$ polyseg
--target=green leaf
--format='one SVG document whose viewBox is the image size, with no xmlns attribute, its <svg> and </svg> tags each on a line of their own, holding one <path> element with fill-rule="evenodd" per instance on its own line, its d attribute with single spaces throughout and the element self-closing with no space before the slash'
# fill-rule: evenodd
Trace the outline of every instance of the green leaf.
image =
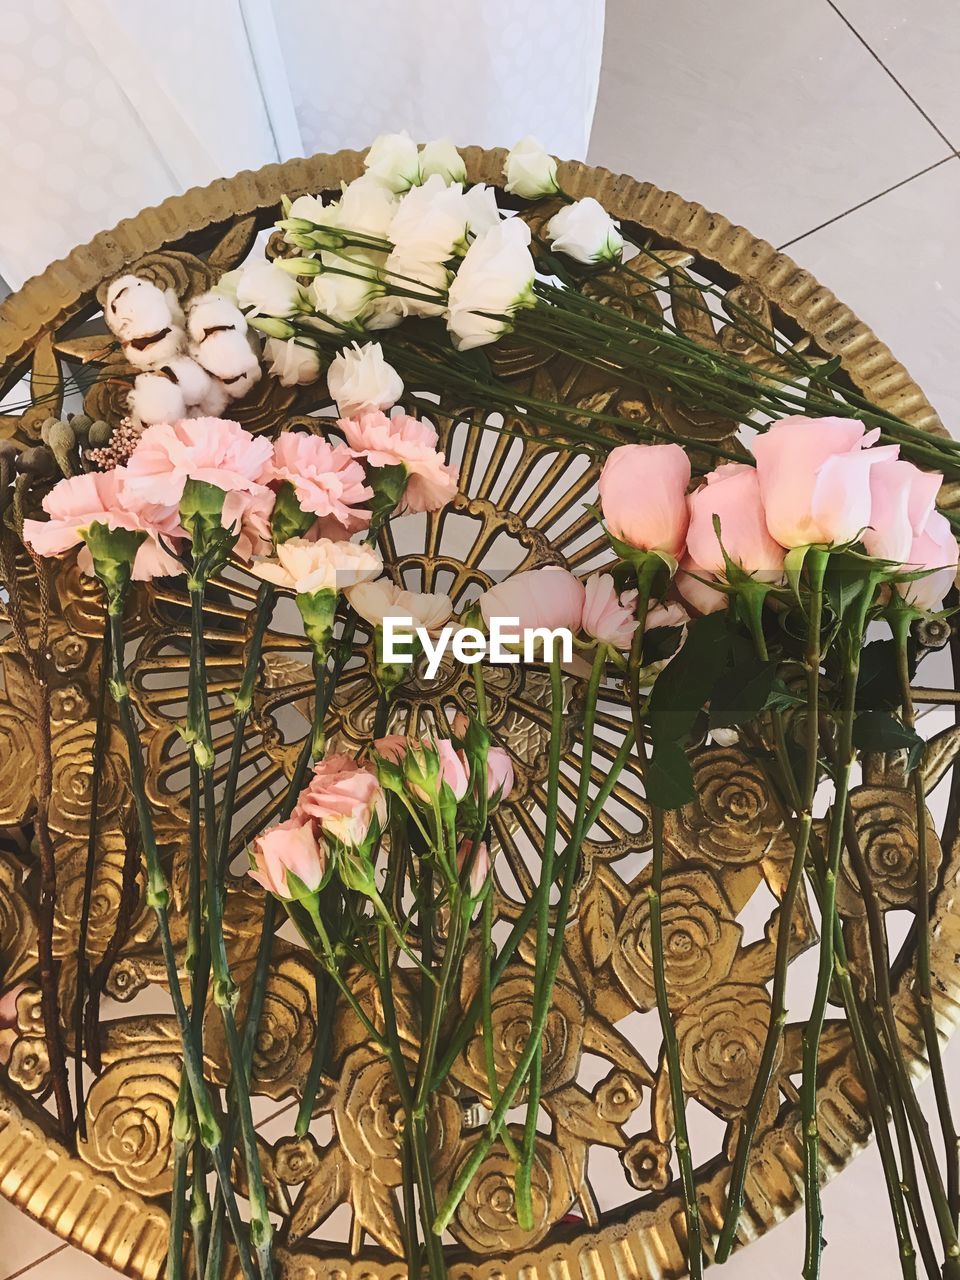
<svg viewBox="0 0 960 1280">
<path fill-rule="evenodd" d="M 773 689 L 777 674 L 777 663 L 773 661 L 763 661 L 755 656 L 724 671 L 711 694 L 709 713 L 710 728 L 734 727 L 756 718 L 766 705 Z"/>
<path fill-rule="evenodd" d="M 806 698 L 794 692 L 785 684 L 783 680 L 778 677 L 774 681 L 766 701 L 764 709 L 779 711 L 788 710 L 792 708 L 806 705 Z"/>
<path fill-rule="evenodd" d="M 853 744 L 861 751 L 888 753 L 906 751 L 908 771 L 912 771 L 920 761 L 925 747 L 925 740 L 912 729 L 902 723 L 899 718 L 888 712 L 876 710 L 861 713 L 854 722 Z"/>
<path fill-rule="evenodd" d="M 688 737 L 697 717 L 707 702 L 727 659 L 730 642 L 726 610 L 695 620 L 688 625 L 686 640 L 681 649 L 657 679 L 652 692 L 649 711 L 652 741 L 655 750 L 662 743 L 681 743 Z"/>
<path fill-rule="evenodd" d="M 655 746 L 645 774 L 644 786 L 646 797 L 650 804 L 664 810 L 680 808 L 695 798 L 694 776 L 690 762 L 685 750 L 679 744 L 664 740 Z"/>
<path fill-rule="evenodd" d="M 682 637 L 683 628 L 678 626 L 666 626 L 653 628 L 646 632 L 644 638 L 644 661 L 646 665 L 665 660 L 675 654 L 679 647 Z"/>
<path fill-rule="evenodd" d="M 894 711 L 900 704 L 900 683 L 897 670 L 897 654 L 896 641 L 891 638 L 874 641 L 865 646 L 861 655 L 856 700 L 856 706 L 859 711 L 875 710 Z"/>
<path fill-rule="evenodd" d="M 837 619 L 844 619 L 858 603 L 866 589 L 872 588 L 864 571 L 862 561 L 839 553 L 834 553 L 830 558 L 824 581 L 824 596 Z"/>
</svg>

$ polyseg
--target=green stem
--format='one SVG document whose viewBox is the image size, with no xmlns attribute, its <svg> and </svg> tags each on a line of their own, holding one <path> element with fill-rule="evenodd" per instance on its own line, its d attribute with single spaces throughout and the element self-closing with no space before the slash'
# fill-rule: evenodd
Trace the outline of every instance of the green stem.
<svg viewBox="0 0 960 1280">
<path fill-rule="evenodd" d="M 844 671 L 841 700 L 838 757 L 834 775 L 835 791 L 831 815 L 822 897 L 822 927 L 817 985 L 812 1008 L 802 1034 L 801 1118 L 804 1147 L 804 1178 L 806 1221 L 803 1273 L 805 1280 L 817 1280 L 820 1274 L 823 1245 L 819 1166 L 819 1130 L 817 1112 L 817 1094 L 820 1042 L 835 964 L 836 886 L 843 844 L 844 821 L 852 771 L 856 758 L 853 742 L 856 695 L 864 631 L 876 588 L 876 580 L 869 576 L 859 600 L 852 625 L 845 622 L 841 632 Z M 808 705 L 807 716 L 819 717 L 818 705 Z"/>
<path fill-rule="evenodd" d="M 317 1031 L 312 1057 L 294 1127 L 296 1138 L 303 1138 L 309 1130 L 321 1077 L 329 1055 L 335 999 L 332 994 L 335 987 L 324 981 L 324 973 L 318 969 L 315 978 L 316 997 L 318 1014 Z"/>
<path fill-rule="evenodd" d="M 813 806 L 818 782 L 820 650 L 823 600 L 823 583 L 827 560 L 824 554 L 814 551 L 809 556 L 810 593 L 805 658 L 807 707 L 805 764 L 802 791 L 798 798 L 798 824 L 789 876 L 780 904 L 770 1016 L 757 1074 L 740 1128 L 729 1184 L 726 1210 L 715 1254 L 716 1263 L 725 1263 L 733 1247 L 743 1202 L 748 1162 L 764 1101 L 770 1086 L 787 1017 L 786 994 L 796 901 L 803 879 L 813 820 Z M 762 597 L 752 593 L 745 602 L 758 656 L 765 662 L 768 656 L 761 615 Z M 779 745 L 783 739 L 783 728 L 779 713 L 774 714 L 774 736 Z"/>
<path fill-rule="evenodd" d="M 493 1040 L 492 1005 L 492 968 L 494 957 L 494 948 L 492 939 L 493 901 L 492 891 L 487 891 L 482 904 L 482 951 L 481 974 L 482 1025 L 485 1067 L 491 1106 L 496 1106 L 500 1097 L 495 1052 Z M 501 1131 L 502 1143 L 516 1166 L 520 1162 L 522 1155 L 507 1127 Z"/>
<path fill-rule="evenodd" d="M 929 875 L 929 859 L 927 843 L 927 813 L 923 779 L 919 769 L 914 767 L 911 778 L 915 807 L 918 856 L 917 867 L 917 923 L 915 932 L 917 940 L 917 1001 L 944 1146 L 947 1203 L 955 1222 L 960 1208 L 960 1154 L 957 1129 L 953 1116 L 933 1004 L 930 934 Z M 890 614 L 897 653 L 897 666 L 904 723 L 913 730 L 916 722 L 910 680 L 908 646 L 912 610 L 895 603 Z"/>
<path fill-rule="evenodd" d="M 243 1050 L 235 1013 L 238 991 L 231 974 L 223 927 L 223 890 L 218 842 L 209 826 L 211 811 L 207 808 L 207 912 L 213 979 L 213 998 L 221 1014 L 234 1087 L 233 1098 L 237 1108 L 246 1168 L 250 1209 L 250 1235 L 262 1280 L 271 1280 L 273 1274 L 272 1251 L 272 1228 L 263 1178 L 244 1063 Z M 187 726 L 200 768 L 206 794 L 212 800 L 215 759 L 210 721 L 204 648 L 204 611 L 205 578 L 194 574 L 189 579 L 191 606 L 191 663 L 190 678 L 194 696 L 192 710 L 195 720 Z M 229 824 L 230 815 L 225 812 L 220 826 L 225 829 Z"/>
<path fill-rule="evenodd" d="M 139 734 L 132 710 L 124 660 L 125 644 L 122 619 L 124 596 L 114 594 L 109 602 L 113 656 L 113 677 L 111 686 L 127 748 L 132 790 L 141 832 L 147 888 L 147 901 L 155 913 L 166 975 L 183 1048 L 184 1065 L 198 1121 L 201 1144 L 211 1154 L 245 1280 L 253 1280 L 254 1272 L 230 1177 L 229 1160 L 222 1142 L 222 1131 L 204 1079 L 201 1059 L 196 1050 L 191 1023 L 183 998 L 169 923 L 169 890 L 160 860 L 149 802 L 146 795 L 143 760 Z"/>
</svg>

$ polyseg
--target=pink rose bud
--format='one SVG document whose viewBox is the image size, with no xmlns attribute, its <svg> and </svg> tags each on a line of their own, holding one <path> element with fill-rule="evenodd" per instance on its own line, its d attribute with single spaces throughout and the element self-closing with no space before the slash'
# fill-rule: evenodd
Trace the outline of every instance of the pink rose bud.
<svg viewBox="0 0 960 1280">
<path fill-rule="evenodd" d="M 686 492 L 691 476 L 690 460 L 678 444 L 660 445 L 625 445 L 614 449 L 605 462 L 599 481 L 600 506 L 610 534 L 640 551 L 662 551 L 677 559 L 682 555 L 688 520 Z"/>
<path fill-rule="evenodd" d="M 382 830 L 387 815 L 385 794 L 372 767 L 359 764 L 348 754 L 333 754 L 316 763 L 310 783 L 298 799 L 298 811 L 316 820 L 325 836 L 349 847 L 360 847 L 366 843 L 375 824 Z"/>
<path fill-rule="evenodd" d="M 709 573 L 725 578 L 726 567 L 723 552 L 746 572 L 768 581 L 780 580 L 783 573 L 784 551 L 768 531 L 756 468 L 743 464 L 731 463 L 720 466 L 706 476 L 704 484 L 687 498 L 690 518 L 687 534 L 688 555 Z M 714 517 L 719 518 L 720 534 L 719 539 L 714 524 Z"/>
<path fill-rule="evenodd" d="M 443 738 L 434 740 L 432 745 L 439 755 L 441 770 L 441 779 L 450 789 L 458 802 L 465 796 L 469 785 L 469 765 L 463 752 L 457 750 L 449 739 Z"/>
<path fill-rule="evenodd" d="M 487 783 L 488 801 L 496 800 L 499 804 L 507 801 L 512 791 L 515 780 L 512 760 L 508 752 L 503 747 L 491 746 L 488 751 L 487 760 Z"/>
<path fill-rule="evenodd" d="M 849 419 L 792 417 L 781 420 L 752 442 L 768 531 L 784 547 L 845 544 L 858 538 L 871 523 L 871 468 L 897 458 L 898 446 L 870 449 L 879 432 L 866 433 L 862 423 Z"/>
<path fill-rule="evenodd" d="M 485 591 L 479 598 L 478 602 L 484 623 L 489 626 L 492 618 L 518 619 L 520 633 L 535 628 L 567 628 L 572 631 L 580 629 L 585 597 L 585 590 L 582 582 L 567 570 L 554 565 L 515 574 Z"/>
<path fill-rule="evenodd" d="M 476 853 L 470 862 L 467 891 L 471 898 L 478 898 L 483 891 L 491 871 L 491 863 L 486 842 L 481 842 L 477 848 Z M 473 850 L 473 842 L 465 838 L 460 844 L 457 855 L 457 861 L 458 871 L 462 872 L 470 857 Z"/>
<path fill-rule="evenodd" d="M 728 607 L 728 597 L 724 592 L 713 589 L 708 582 L 718 580 L 715 575 L 704 570 L 689 557 L 682 562 L 675 579 L 676 588 L 685 601 L 700 614 L 709 614 Z"/>
<path fill-rule="evenodd" d="M 634 589 L 618 595 L 612 574 L 593 574 L 586 581 L 582 628 L 587 635 L 600 642 L 621 650 L 629 650 L 637 625 L 635 610 L 638 592 Z"/>
<path fill-rule="evenodd" d="M 293 896 L 288 885 L 287 876 L 292 873 L 311 891 L 316 891 L 322 883 L 327 870 L 327 857 L 323 844 L 317 837 L 314 824 L 300 816 L 294 816 L 262 833 L 253 843 L 252 854 L 254 865 L 248 872 L 251 878 L 276 897 L 288 900 Z"/>
<path fill-rule="evenodd" d="M 896 584 L 896 589 L 905 600 L 919 609 L 934 612 L 942 608 L 944 598 L 956 578 L 960 549 L 947 518 L 934 510 L 928 517 L 922 532 L 914 539 L 903 567 L 910 570 L 927 569 L 932 571 L 924 577 Z"/>
<path fill-rule="evenodd" d="M 901 564 L 909 558 L 915 539 L 921 535 L 934 508 L 943 478 L 941 474 L 923 471 L 908 461 L 896 459 L 873 466 L 870 474 L 871 512 L 870 526 L 863 533 L 864 547 L 871 556 Z"/>
</svg>

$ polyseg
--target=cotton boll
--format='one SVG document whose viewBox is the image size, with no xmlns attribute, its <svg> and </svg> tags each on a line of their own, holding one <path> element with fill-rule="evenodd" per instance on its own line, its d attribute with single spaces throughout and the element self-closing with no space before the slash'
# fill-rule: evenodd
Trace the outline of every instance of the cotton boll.
<svg viewBox="0 0 960 1280">
<path fill-rule="evenodd" d="M 218 293 L 211 291 L 198 296 L 190 305 L 187 316 L 187 329 L 192 342 L 200 343 L 212 332 L 231 329 L 245 335 L 247 329 L 247 322 L 242 312 L 229 299 Z"/>
<path fill-rule="evenodd" d="M 128 400 L 131 413 L 136 422 L 145 425 L 176 422 L 186 416 L 186 401 L 179 385 L 159 372 L 150 372 L 137 375 Z"/>
<path fill-rule="evenodd" d="M 260 379 L 262 375 L 262 368 L 257 362 L 253 367 L 233 377 L 219 380 L 219 384 L 230 399 L 235 400 L 240 399 L 247 394 Z"/>
<path fill-rule="evenodd" d="M 160 371 L 177 383 L 183 393 L 186 404 L 191 407 L 199 404 L 207 394 L 212 382 L 210 374 L 194 360 L 186 355 L 174 359 L 163 365 Z"/>
<path fill-rule="evenodd" d="M 168 328 L 157 333 L 133 340 L 123 345 L 123 354 L 128 363 L 138 369 L 145 370 L 155 369 L 167 361 L 179 355 L 186 349 L 187 342 L 185 330 L 177 328 Z"/>
<path fill-rule="evenodd" d="M 231 398 L 225 386 L 217 379 L 211 377 L 205 394 L 195 405 L 191 406 L 188 416 L 220 418 L 223 414 Z"/>
<path fill-rule="evenodd" d="M 208 372 L 226 382 L 259 367 L 257 357 L 247 336 L 232 330 L 211 333 L 201 342 L 191 344 L 190 355 Z"/>
<path fill-rule="evenodd" d="M 104 311 L 105 321 L 112 332 L 123 342 L 161 332 L 174 326 L 179 310 L 174 294 L 175 310 L 166 293 L 151 282 L 129 274 L 112 281 L 108 289 Z"/>
</svg>

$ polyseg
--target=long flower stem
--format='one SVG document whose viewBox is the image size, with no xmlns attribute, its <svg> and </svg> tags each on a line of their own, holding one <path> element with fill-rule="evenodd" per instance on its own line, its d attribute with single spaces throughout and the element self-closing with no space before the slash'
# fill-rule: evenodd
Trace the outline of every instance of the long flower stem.
<svg viewBox="0 0 960 1280">
<path fill-rule="evenodd" d="M 113 675 L 111 691 L 117 704 L 121 728 L 126 741 L 133 793 L 142 839 L 147 887 L 146 900 L 155 913 L 167 979 L 182 1044 L 185 1069 L 198 1120 L 201 1145 L 210 1153 L 219 1182 L 245 1280 L 253 1280 L 254 1272 L 230 1176 L 229 1161 L 222 1142 L 222 1130 L 204 1079 L 201 1059 L 196 1050 L 191 1023 L 183 998 L 169 921 L 169 890 L 160 860 L 152 815 L 146 793 L 141 743 L 131 704 L 124 659 L 125 645 L 122 620 L 123 598 L 121 594 L 112 597 L 109 603 L 113 657 Z"/>
<path fill-rule="evenodd" d="M 918 768 L 914 768 L 911 777 L 916 817 L 917 853 L 917 955 L 916 959 L 917 999 L 926 1052 L 929 1063 L 944 1146 L 947 1203 L 955 1221 L 960 1210 L 960 1154 L 956 1124 L 953 1117 L 933 1003 L 930 938 L 929 875 L 926 802 L 922 776 Z M 916 720 L 910 681 L 908 647 L 911 610 L 894 604 L 891 613 L 891 624 L 896 645 L 898 674 L 904 723 L 913 730 Z"/>
<path fill-rule="evenodd" d="M 547 795 L 545 824 L 539 883 L 533 896 L 536 904 L 536 931 L 534 973 L 534 1011 L 543 1001 L 541 979 L 545 969 L 549 946 L 549 897 L 553 886 L 559 800 L 559 780 L 562 744 L 563 684 L 559 656 L 554 653 L 550 666 L 551 692 L 551 727 L 548 752 Z M 542 1044 L 539 1036 L 533 1043 L 526 1118 L 524 1126 L 521 1161 L 517 1169 L 515 1188 L 515 1208 L 518 1225 L 525 1230 L 531 1230 L 533 1223 L 531 1192 L 532 1165 L 536 1148 L 536 1135 L 542 1079 Z M 581 778 L 590 772 L 585 756 L 581 766 Z M 562 933 L 563 923 L 557 919 L 557 929 Z"/>
<path fill-rule="evenodd" d="M 806 1280 L 815 1280 L 819 1277 L 823 1249 L 819 1159 L 819 1129 L 817 1111 L 817 1090 L 820 1042 L 834 969 L 834 946 L 836 915 L 836 885 L 843 845 L 844 823 L 852 769 L 856 758 L 853 742 L 856 694 L 864 632 L 876 587 L 875 578 L 869 577 L 859 598 L 852 623 L 844 622 L 841 631 L 843 675 L 837 760 L 834 776 L 835 791 L 831 813 L 822 898 L 822 930 L 817 984 L 812 1008 L 802 1034 L 801 1118 L 804 1146 L 804 1178 L 806 1222 L 803 1274 Z M 808 705 L 807 715 L 819 719 L 817 705 Z"/>
<path fill-rule="evenodd" d="M 770 1016 L 757 1075 L 741 1125 L 729 1183 L 727 1205 L 715 1256 L 717 1263 L 726 1262 L 733 1247 L 742 1206 L 748 1162 L 762 1107 L 771 1082 L 787 1017 L 786 990 L 796 901 L 803 878 L 813 821 L 813 806 L 818 780 L 820 651 L 823 599 L 823 581 L 827 557 L 813 551 L 809 556 L 810 591 L 805 659 L 807 708 L 805 764 L 802 792 L 799 797 L 798 824 L 789 876 L 780 904 Z M 768 656 L 760 615 L 762 598 L 754 593 L 746 603 L 758 656 L 765 661 Z M 777 712 L 774 734 L 779 742 L 782 737 L 782 725 Z"/>
<path fill-rule="evenodd" d="M 213 999 L 221 1013 L 234 1087 L 232 1092 L 238 1115 L 244 1151 L 251 1214 L 250 1235 L 262 1280 L 272 1280 L 272 1224 L 270 1219 L 244 1065 L 242 1045 L 235 1014 L 238 990 L 230 971 L 223 926 L 223 891 L 218 843 L 209 827 L 210 811 L 208 806 L 207 853 L 207 908 L 213 980 Z M 188 581 L 191 604 L 191 650 L 190 679 L 194 689 L 194 723 L 188 723 L 188 730 L 206 793 L 212 798 L 215 758 L 210 721 L 204 650 L 204 609 L 205 577 L 192 575 Z"/>
</svg>

